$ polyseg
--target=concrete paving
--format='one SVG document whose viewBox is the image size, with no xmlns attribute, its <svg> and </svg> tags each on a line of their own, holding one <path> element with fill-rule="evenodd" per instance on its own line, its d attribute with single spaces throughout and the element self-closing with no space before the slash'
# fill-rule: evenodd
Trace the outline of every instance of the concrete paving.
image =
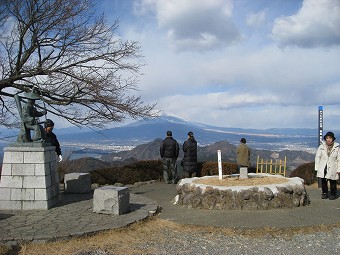
<svg viewBox="0 0 340 255">
<path fill-rule="evenodd" d="M 131 186 L 130 197 L 131 212 L 121 215 L 109 215 L 93 213 L 93 193 L 85 194 L 62 194 L 62 202 L 50 210 L 36 211 L 0 211 L 0 243 L 8 245 L 14 245 L 24 242 L 44 242 L 65 239 L 72 237 L 92 234 L 105 230 L 119 228 L 149 217 L 159 211 L 159 218 L 183 224 L 236 228 L 249 228 L 253 229 L 266 227 L 273 228 L 289 228 L 325 225 L 335 225 L 340 223 L 340 199 L 332 200 L 321 200 L 320 195 L 320 189 L 306 188 L 312 202 L 307 206 L 290 209 L 280 209 L 245 211 L 231 211 L 209 210 L 190 209 L 174 205 L 173 201 L 176 195 L 176 185 L 153 182 L 148 184 Z"/>
<path fill-rule="evenodd" d="M 158 206 L 156 202 L 144 196 L 134 194 L 130 193 L 130 212 L 122 215 L 112 215 L 93 213 L 93 192 L 86 194 L 61 194 L 63 200 L 57 206 L 47 210 L 14 211 L 0 210 L 0 243 L 9 246 L 16 245 L 23 242 L 31 242 L 40 243 L 57 240 L 66 239 L 73 237 L 93 234 L 101 231 L 123 227 L 146 218 L 156 213 Z"/>
</svg>

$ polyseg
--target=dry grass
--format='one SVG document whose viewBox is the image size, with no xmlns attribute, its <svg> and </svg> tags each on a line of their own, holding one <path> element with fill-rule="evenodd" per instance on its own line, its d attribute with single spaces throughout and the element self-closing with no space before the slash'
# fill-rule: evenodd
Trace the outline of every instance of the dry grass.
<svg viewBox="0 0 340 255">
<path fill-rule="evenodd" d="M 116 254 L 137 254 L 138 250 L 133 247 L 139 244 L 150 242 L 150 240 L 157 240 L 157 242 L 164 242 L 165 240 L 162 236 L 162 230 L 166 227 L 171 227 L 172 223 L 167 221 L 166 226 L 163 224 L 159 224 L 158 220 L 148 220 L 148 221 L 136 223 L 130 226 L 116 230 L 105 231 L 92 236 L 76 238 L 69 240 L 43 244 L 22 244 L 18 254 L 27 255 L 58 255 L 77 254 L 84 250 L 84 252 L 99 249 Z M 149 254 L 155 251 L 148 250 Z"/>
<path fill-rule="evenodd" d="M 202 226 L 183 225 L 154 217 L 154 218 L 141 222 L 133 224 L 125 228 L 103 232 L 89 237 L 76 238 L 66 241 L 61 241 L 44 244 L 22 244 L 17 250 L 12 253 L 4 247 L 0 248 L 0 255 L 10 254 L 31 255 L 57 255 L 61 254 L 65 255 L 72 254 L 74 255 L 87 254 L 91 251 L 100 250 L 110 254 L 124 254 L 128 255 L 135 254 L 157 254 L 157 244 L 169 242 L 169 232 L 171 232 L 172 242 L 182 243 L 181 235 L 183 233 L 188 235 L 197 234 L 206 239 L 212 238 L 212 234 L 219 234 L 227 236 L 240 236 L 261 237 L 270 234 L 271 236 L 289 239 L 292 235 L 299 234 L 306 234 L 318 231 L 328 231 L 335 227 L 340 227 L 340 223 L 330 226 L 321 226 L 298 228 L 281 229 L 271 228 L 253 229 L 208 227 Z"/>
<path fill-rule="evenodd" d="M 226 178 L 220 179 L 217 177 L 208 178 L 196 180 L 192 181 L 197 184 L 201 184 L 215 186 L 253 186 L 262 185 L 275 184 L 279 184 L 286 183 L 287 179 L 283 178 L 271 177 L 264 176 L 266 177 L 256 178 L 241 179 L 237 178 Z"/>
</svg>

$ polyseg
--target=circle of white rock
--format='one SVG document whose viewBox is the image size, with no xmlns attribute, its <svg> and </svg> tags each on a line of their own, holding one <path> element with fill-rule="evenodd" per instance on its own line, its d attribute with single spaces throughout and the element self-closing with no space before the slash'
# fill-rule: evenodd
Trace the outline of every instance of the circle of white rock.
<svg viewBox="0 0 340 255">
<path fill-rule="evenodd" d="M 297 177 L 289 178 L 280 175 L 260 174 L 255 174 L 249 173 L 247 178 L 259 178 L 268 176 L 278 178 L 283 178 L 287 180 L 287 182 L 276 184 L 270 184 L 251 186 L 216 186 L 197 183 L 198 180 L 213 178 L 218 178 L 218 176 L 209 176 L 188 178 L 180 180 L 176 187 L 177 191 L 177 194 L 174 200 L 174 204 L 189 208 L 217 210 L 252 210 L 282 208 L 293 208 L 307 205 L 310 201 L 302 178 Z M 223 178 L 239 178 L 239 175 L 229 175 L 227 176 L 223 176 Z"/>
</svg>

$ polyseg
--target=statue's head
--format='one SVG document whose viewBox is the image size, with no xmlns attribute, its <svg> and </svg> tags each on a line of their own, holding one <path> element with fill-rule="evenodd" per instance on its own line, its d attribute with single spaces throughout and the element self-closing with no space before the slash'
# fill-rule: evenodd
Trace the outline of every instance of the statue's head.
<svg viewBox="0 0 340 255">
<path fill-rule="evenodd" d="M 26 92 L 24 96 L 24 98 L 26 98 L 32 100 L 36 100 L 40 99 L 40 97 L 37 93 L 33 92 Z"/>
</svg>

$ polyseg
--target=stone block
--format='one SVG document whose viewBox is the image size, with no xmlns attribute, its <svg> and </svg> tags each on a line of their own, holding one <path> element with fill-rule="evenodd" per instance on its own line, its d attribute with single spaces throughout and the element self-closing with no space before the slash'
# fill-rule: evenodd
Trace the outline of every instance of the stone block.
<svg viewBox="0 0 340 255">
<path fill-rule="evenodd" d="M 50 169 L 50 163 L 44 163 L 38 164 L 39 163 L 35 164 L 35 170 L 34 175 L 37 176 L 43 175 L 43 176 L 51 174 Z"/>
<path fill-rule="evenodd" d="M 87 193 L 91 192 L 91 178 L 89 173 L 71 173 L 69 174 L 65 174 L 64 181 L 64 192 L 67 193 Z"/>
<path fill-rule="evenodd" d="M 22 201 L 22 210 L 48 210 L 53 204 L 51 200 L 47 201 L 31 200 L 33 201 Z"/>
<path fill-rule="evenodd" d="M 4 149 L 4 154 L 3 163 L 23 163 L 24 159 L 24 155 L 23 152 L 16 151 L 12 152 L 13 151 L 7 151 L 5 147 Z"/>
<path fill-rule="evenodd" d="M 12 169 L 11 171 L 12 165 L 13 164 L 3 164 L 2 167 L 1 176 L 6 176 L 4 175 L 11 176 L 12 174 Z"/>
<path fill-rule="evenodd" d="M 21 210 L 22 208 L 22 201 L 1 201 L 1 205 L 0 209 L 3 210 Z"/>
<path fill-rule="evenodd" d="M 30 176 L 34 175 L 35 164 L 12 164 L 12 175 L 15 176 Z"/>
<path fill-rule="evenodd" d="M 34 200 L 34 189 L 11 189 L 11 200 L 23 200 L 25 201 L 30 200 Z"/>
<path fill-rule="evenodd" d="M 129 208 L 130 206 L 129 202 L 130 196 L 129 189 L 126 187 L 104 186 L 99 188 L 95 189 L 93 199 L 93 212 L 97 213 L 121 215 L 129 212 Z"/>
<path fill-rule="evenodd" d="M 23 177 L 19 176 L 2 176 L 1 178 L 0 187 L 17 188 L 22 188 L 23 186 Z"/>
<path fill-rule="evenodd" d="M 54 173 L 58 173 L 57 168 L 57 162 L 55 161 L 53 161 L 49 163 L 49 167 L 51 174 L 53 172 Z"/>
<path fill-rule="evenodd" d="M 58 172 L 55 172 L 50 175 L 51 179 L 51 184 L 53 185 L 57 183 L 59 184 L 59 177 Z"/>
<path fill-rule="evenodd" d="M 26 151 L 28 152 L 24 152 L 24 162 L 25 164 L 41 162 L 48 162 L 50 161 L 46 158 L 45 160 L 45 155 L 44 151 L 36 152 L 38 151 Z M 46 153 L 47 155 L 49 154 L 47 153 Z"/>
<path fill-rule="evenodd" d="M 51 197 L 48 193 L 48 189 L 36 189 L 34 190 L 35 192 L 35 199 L 38 200 L 48 200 L 49 197 Z"/>
<path fill-rule="evenodd" d="M 47 193 L 49 198 L 53 198 L 59 196 L 60 190 L 59 183 L 57 183 L 51 186 L 52 187 L 47 188 Z"/>
<path fill-rule="evenodd" d="M 0 201 L 5 200 L 10 200 L 11 190 L 10 188 L 0 188 Z"/>
<path fill-rule="evenodd" d="M 53 162 L 55 163 L 57 159 L 57 156 L 55 152 L 55 146 L 52 146 L 53 150 L 49 151 L 50 152 L 45 154 L 45 158 L 46 162 Z"/>
<path fill-rule="evenodd" d="M 51 179 L 50 175 L 46 176 L 25 176 L 23 182 L 23 188 L 43 188 L 50 187 L 51 185 Z"/>
<path fill-rule="evenodd" d="M 240 167 L 240 174 L 239 178 L 242 179 L 247 179 L 248 177 L 248 168 L 246 167 Z"/>
</svg>

